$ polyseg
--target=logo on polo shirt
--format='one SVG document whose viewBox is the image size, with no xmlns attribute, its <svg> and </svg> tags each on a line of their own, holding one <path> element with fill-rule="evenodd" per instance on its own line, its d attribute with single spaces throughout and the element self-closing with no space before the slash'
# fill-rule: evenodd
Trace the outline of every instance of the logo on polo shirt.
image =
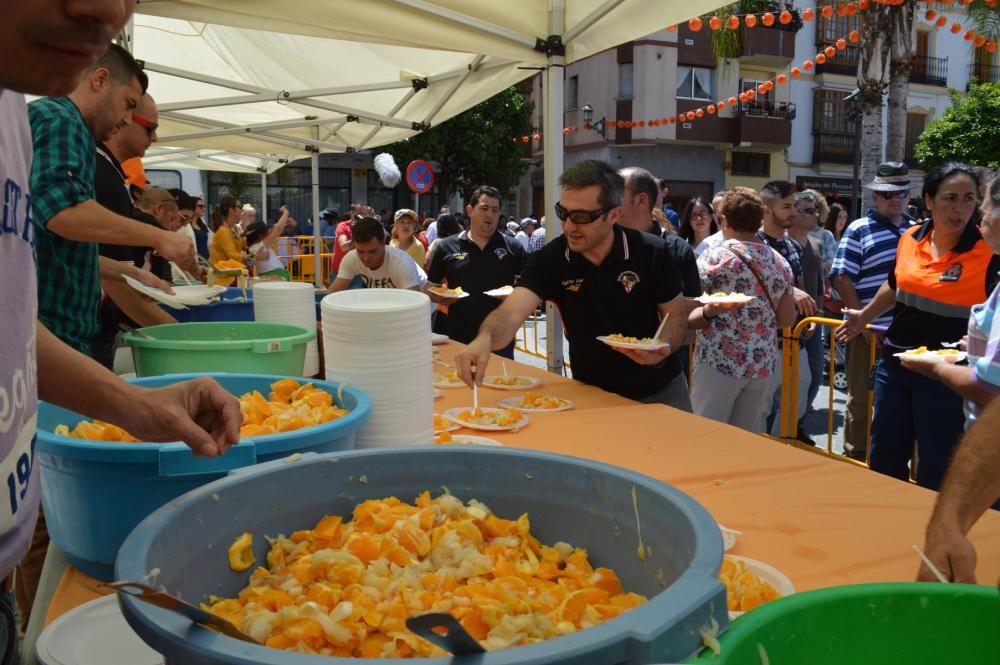
<svg viewBox="0 0 1000 665">
<path fill-rule="evenodd" d="M 564 289 L 570 292 L 575 293 L 579 291 L 582 286 L 584 281 L 582 277 L 573 279 L 562 280 L 562 285 Z"/>
<path fill-rule="evenodd" d="M 502 260 L 506 257 L 508 253 L 505 248 L 495 248 L 495 254 L 498 260 Z"/>
<path fill-rule="evenodd" d="M 958 282 L 961 276 L 963 268 L 962 263 L 958 262 L 953 265 L 944 273 L 940 276 L 939 281 L 948 282 Z"/>
<path fill-rule="evenodd" d="M 633 289 L 640 281 L 638 274 L 630 270 L 622 272 L 618 277 L 617 280 L 625 290 L 627 294 L 630 294 Z"/>
<path fill-rule="evenodd" d="M 452 254 L 449 258 L 452 260 L 457 261 L 462 261 L 466 259 L 468 254 L 464 253 L 456 253 Z"/>
</svg>

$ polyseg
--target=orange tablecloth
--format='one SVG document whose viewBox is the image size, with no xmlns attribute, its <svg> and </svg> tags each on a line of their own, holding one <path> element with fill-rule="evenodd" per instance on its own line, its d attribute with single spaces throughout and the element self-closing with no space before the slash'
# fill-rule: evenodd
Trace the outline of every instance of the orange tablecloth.
<svg viewBox="0 0 1000 665">
<path fill-rule="evenodd" d="M 862 582 L 913 580 L 919 562 L 910 545 L 923 543 L 923 533 L 934 499 L 934 493 L 872 472 L 660 405 L 641 405 L 552 374 L 508 361 L 509 370 L 544 378 L 546 390 L 575 401 L 581 408 L 561 413 L 530 415 L 530 424 L 518 432 L 484 432 L 505 445 L 579 456 L 637 470 L 673 484 L 699 501 L 724 525 L 743 532 L 733 552 L 770 563 L 787 574 L 799 590 Z M 1000 513 L 990 512 L 977 523 L 970 536 L 979 553 L 978 577 L 985 584 L 1000 578 Z M 65 573 L 48 611 L 46 623 L 79 604 L 100 595 L 93 579 L 72 568 Z M 469 389 L 446 389 L 446 397 L 435 401 L 437 410 L 472 404 Z M 517 392 L 482 390 L 481 400 L 495 393 L 497 400 Z M 459 346 L 450 344 L 442 350 L 442 357 L 450 358 Z M 501 369 L 491 362 L 490 371 Z"/>
</svg>

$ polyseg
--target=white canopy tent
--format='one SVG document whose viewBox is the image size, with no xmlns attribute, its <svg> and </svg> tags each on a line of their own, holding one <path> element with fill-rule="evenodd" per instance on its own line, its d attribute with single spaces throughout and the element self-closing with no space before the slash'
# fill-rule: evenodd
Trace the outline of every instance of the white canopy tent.
<svg viewBox="0 0 1000 665">
<path fill-rule="evenodd" d="M 552 210 L 557 196 L 556 179 L 563 169 L 562 123 L 564 65 L 728 4 L 726 0 L 512 0 L 284 0 L 143 0 L 137 7 L 132 34 L 134 54 L 145 62 L 161 117 L 160 143 L 148 155 L 164 164 L 232 161 L 235 166 L 258 160 L 255 171 L 279 167 L 282 160 L 313 155 L 314 220 L 318 218 L 317 152 L 352 151 L 389 144 L 442 122 L 540 70 L 543 74 L 545 209 Z M 549 313 L 549 369 L 562 369 L 562 338 L 554 311 Z M 551 224 L 550 238 L 561 232 L 559 224 Z"/>
</svg>

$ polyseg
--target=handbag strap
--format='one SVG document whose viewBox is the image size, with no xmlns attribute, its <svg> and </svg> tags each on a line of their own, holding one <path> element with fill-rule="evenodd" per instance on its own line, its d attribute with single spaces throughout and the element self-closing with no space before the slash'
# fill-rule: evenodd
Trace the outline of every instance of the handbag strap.
<svg viewBox="0 0 1000 665">
<path fill-rule="evenodd" d="M 764 281 L 758 271 L 752 263 L 746 256 L 729 246 L 725 246 L 725 248 L 739 258 L 751 272 L 761 287 L 776 317 L 779 314 L 775 303 Z"/>
</svg>

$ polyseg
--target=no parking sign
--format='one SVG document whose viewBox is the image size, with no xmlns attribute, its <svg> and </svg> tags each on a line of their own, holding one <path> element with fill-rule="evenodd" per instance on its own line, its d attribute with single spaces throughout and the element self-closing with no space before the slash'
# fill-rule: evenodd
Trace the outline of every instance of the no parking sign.
<svg viewBox="0 0 1000 665">
<path fill-rule="evenodd" d="M 405 174 L 407 184 L 413 193 L 418 194 L 422 194 L 429 193 L 432 189 L 434 182 L 434 174 L 431 166 L 427 161 L 418 159 L 413 161 L 407 166 Z"/>
</svg>

